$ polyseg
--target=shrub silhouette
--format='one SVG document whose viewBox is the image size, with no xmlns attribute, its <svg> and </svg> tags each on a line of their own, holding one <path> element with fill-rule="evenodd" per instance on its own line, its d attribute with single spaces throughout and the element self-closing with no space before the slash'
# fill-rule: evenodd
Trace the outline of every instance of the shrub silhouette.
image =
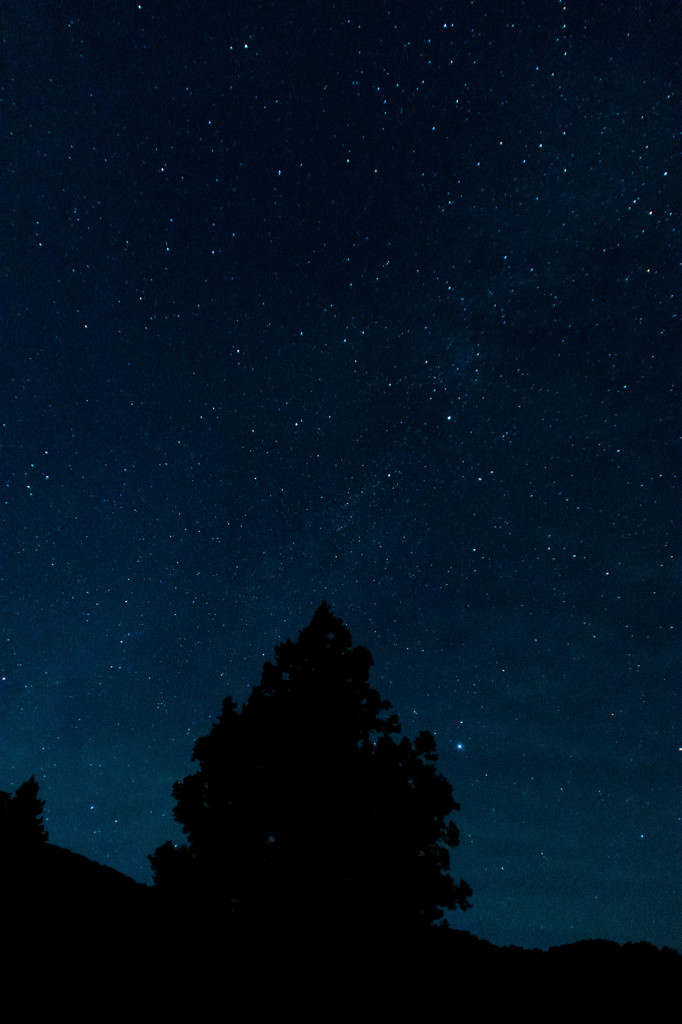
<svg viewBox="0 0 682 1024">
<path fill-rule="evenodd" d="M 471 890 L 465 881 L 455 884 L 449 874 L 449 849 L 458 843 L 458 830 L 449 818 L 460 807 L 453 799 L 451 784 L 435 769 L 436 754 L 434 736 L 424 731 L 413 741 L 396 737 L 401 728 L 389 705 L 367 682 L 373 658 L 365 647 L 352 647 L 350 633 L 324 602 L 296 641 L 277 646 L 275 663 L 265 663 L 261 681 L 240 710 L 228 696 L 217 724 L 195 743 L 194 754 L 200 770 L 174 785 L 175 816 L 188 838 L 187 846 L 164 844 L 150 857 L 157 890 L 194 908 L 210 907 L 249 927 L 290 928 L 295 921 L 318 933 L 324 928 L 410 930 L 427 927 L 443 918 L 444 909 L 468 909 Z"/>
</svg>

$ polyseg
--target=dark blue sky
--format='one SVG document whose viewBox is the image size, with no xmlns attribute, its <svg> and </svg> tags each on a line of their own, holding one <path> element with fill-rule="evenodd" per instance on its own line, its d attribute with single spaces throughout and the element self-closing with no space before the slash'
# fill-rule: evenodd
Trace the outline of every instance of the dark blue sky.
<svg viewBox="0 0 682 1024">
<path fill-rule="evenodd" d="M 13 790 L 33 773 L 39 780 L 51 840 L 150 882 L 147 854 L 180 831 L 172 820 L 172 782 L 188 773 L 194 740 L 209 729 L 227 693 L 243 701 L 278 642 L 297 636 L 323 598 L 374 656 L 372 684 L 392 702 L 408 735 L 430 728 L 461 808 L 453 874 L 472 884 L 474 908 L 452 922 L 494 942 L 541 946 L 595 937 L 677 945 L 680 898 L 678 521 L 679 423 L 679 5 L 658 3 L 518 2 L 510 3 L 21 3 L 3 16 L 0 414 L 2 541 L 0 568 L 0 789 Z"/>
</svg>

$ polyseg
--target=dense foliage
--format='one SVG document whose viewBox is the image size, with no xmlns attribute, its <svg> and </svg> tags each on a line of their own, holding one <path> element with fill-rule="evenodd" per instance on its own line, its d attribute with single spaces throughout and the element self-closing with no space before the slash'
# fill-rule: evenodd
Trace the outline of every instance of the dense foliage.
<svg viewBox="0 0 682 1024">
<path fill-rule="evenodd" d="M 436 753 L 433 735 L 423 731 L 416 739 L 398 738 L 400 726 L 390 707 L 367 682 L 373 658 L 364 647 L 352 647 L 350 633 L 323 602 L 296 643 L 289 640 L 277 648 L 275 664 L 265 663 L 261 682 L 240 710 L 228 696 L 217 724 L 195 744 L 194 755 L 200 770 L 174 785 L 175 815 L 187 836 L 187 846 L 164 845 L 151 857 L 157 889 L 220 905 L 246 923 L 304 921 L 319 929 L 320 925 L 412 929 L 439 921 L 445 909 L 467 908 L 471 890 L 463 880 L 456 886 L 449 874 L 449 848 L 457 846 L 458 832 L 449 815 L 460 808 L 453 798 L 451 784 L 435 768 Z"/>
</svg>

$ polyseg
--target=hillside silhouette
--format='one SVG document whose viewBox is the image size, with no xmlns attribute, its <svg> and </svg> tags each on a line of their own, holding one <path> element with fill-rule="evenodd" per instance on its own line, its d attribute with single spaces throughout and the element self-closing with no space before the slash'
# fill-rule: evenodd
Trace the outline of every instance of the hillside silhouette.
<svg viewBox="0 0 682 1024">
<path fill-rule="evenodd" d="M 188 838 L 184 847 L 167 843 L 151 855 L 155 884 L 150 886 L 49 842 L 36 780 L 31 778 L 12 795 L 0 792 L 0 859 L 3 919 L 2 961 L 9 985 L 34 1007 L 75 1006 L 92 1015 L 107 1010 L 153 1012 L 196 1013 L 216 1001 L 274 1012 L 290 1007 L 316 1018 L 335 1008 L 354 1012 L 509 1012 L 515 1005 L 533 1020 L 570 1009 L 591 1015 L 640 1012 L 657 1018 L 680 988 L 682 956 L 644 943 L 584 941 L 544 951 L 496 946 L 445 924 L 444 910 L 470 909 L 471 888 L 462 880 L 456 885 L 448 871 L 459 838 L 451 815 L 459 810 L 449 782 L 436 769 L 435 741 L 427 732 L 412 740 L 400 736 L 400 723 L 368 681 L 372 657 L 363 647 L 352 647 L 347 627 L 323 603 L 297 641 L 283 643 L 241 710 L 227 697 L 218 722 L 194 745 L 199 771 L 174 785 L 175 815 Z"/>
<path fill-rule="evenodd" d="M 460 930 L 436 927 L 418 942 L 386 940 L 381 948 L 361 937 L 349 948 L 346 934 L 300 935 L 292 923 L 289 936 L 264 934 L 245 944 L 224 941 L 221 923 L 207 905 L 192 916 L 169 914 L 156 901 L 156 891 L 108 867 L 46 842 L 12 877 L 4 876 L 3 901 L 10 895 L 10 914 L 3 914 L 2 964 L 10 987 L 31 996 L 29 1005 L 50 1011 L 65 1005 L 84 1015 L 109 1009 L 128 1013 L 132 1005 L 142 1012 L 192 1013 L 219 1000 L 256 1011 L 278 1012 L 292 1007 L 311 1019 L 334 1008 L 356 1013 L 358 1007 L 375 1012 L 505 1012 L 520 1006 L 526 1019 L 543 1020 L 570 1009 L 590 1016 L 622 1014 L 628 1019 L 639 1013 L 658 1020 L 677 1001 L 682 974 L 682 955 L 668 948 L 660 950 L 646 942 L 619 944 L 606 941 L 582 941 L 544 951 L 496 946 Z"/>
</svg>

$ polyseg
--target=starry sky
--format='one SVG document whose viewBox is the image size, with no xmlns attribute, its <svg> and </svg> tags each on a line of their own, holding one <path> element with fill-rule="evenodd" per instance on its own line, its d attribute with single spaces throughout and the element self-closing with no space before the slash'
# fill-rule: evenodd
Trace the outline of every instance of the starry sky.
<svg viewBox="0 0 682 1024">
<path fill-rule="evenodd" d="M 461 809 L 452 872 L 472 884 L 474 908 L 450 920 L 495 943 L 545 947 L 588 937 L 680 946 L 680 657 L 676 567 L 679 407 L 680 6 L 674 1 L 506 0 L 441 3 L 236 0 L 232 3 L 25 0 L 4 5 L 0 193 L 0 788 L 11 790 L 35 773 L 51 840 L 150 883 L 149 852 L 179 833 L 170 785 L 190 771 L 193 742 L 211 727 L 227 694 L 244 701 L 278 642 L 297 637 L 323 598 L 375 657 L 371 682 L 393 705 L 408 736 L 429 728 Z"/>
</svg>

